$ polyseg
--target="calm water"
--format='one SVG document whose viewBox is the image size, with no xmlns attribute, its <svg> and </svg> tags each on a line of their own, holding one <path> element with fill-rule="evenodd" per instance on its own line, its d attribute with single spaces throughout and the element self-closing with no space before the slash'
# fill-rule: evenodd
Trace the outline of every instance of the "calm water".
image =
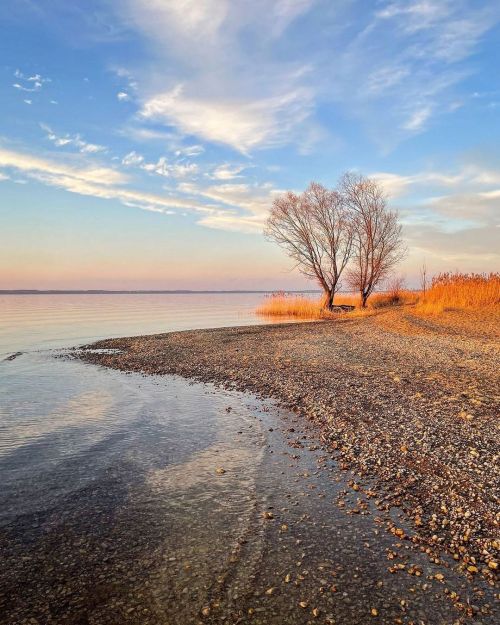
<svg viewBox="0 0 500 625">
<path fill-rule="evenodd" d="M 159 378 L 129 375 L 55 357 L 65 348 L 103 337 L 263 322 L 252 313 L 262 294 L 230 295 L 111 295 L 6 296 L 0 298 L 0 625 L 176 625 L 238 623 L 257 625 L 356 624 L 370 619 L 369 610 L 376 607 L 383 622 L 455 624 L 458 616 L 431 576 L 435 567 L 424 554 L 394 544 L 394 536 L 381 530 L 380 512 L 366 499 L 360 514 L 350 516 L 336 506 L 338 498 L 357 508 L 363 493 L 350 490 L 346 481 L 353 476 L 341 472 L 304 427 L 304 419 L 278 410 L 273 403 L 168 376 Z M 398 551 L 398 561 L 420 565 L 429 591 L 407 574 L 392 576 L 387 572 L 387 549 Z M 464 597 L 470 591 L 451 570 L 445 576 Z M 494 623 L 494 618 L 481 614 L 481 623 Z M 10 361 L 4 357 L 22 352 Z"/>
<path fill-rule="evenodd" d="M 0 295 L 0 355 L 17 351 L 70 346 L 99 338 L 156 333 L 176 330 L 262 323 L 263 319 L 254 314 L 255 307 L 262 301 L 264 294 L 155 294 L 141 295 L 137 294 L 93 295 Z"/>
<path fill-rule="evenodd" d="M 263 322 L 253 311 L 263 296 L 259 294 L 219 294 L 185 295 L 158 294 L 154 295 L 29 295 L 0 297 L 0 387 L 2 391 L 0 410 L 0 468 L 3 486 L 0 504 L 0 521 L 10 521 L 20 513 L 36 511 L 53 504 L 53 500 L 94 478 L 102 460 L 105 465 L 112 463 L 114 455 L 121 457 L 146 438 L 139 462 L 147 464 L 159 445 L 172 462 L 179 462 L 178 455 L 186 456 L 217 432 L 210 418 L 210 401 L 203 401 L 207 408 L 201 418 L 196 406 L 201 398 L 184 382 L 179 380 L 153 384 L 142 381 L 133 383 L 122 375 L 55 358 L 59 350 L 103 337 L 143 334 L 174 330 Z M 194 427 L 198 443 L 180 445 L 178 436 L 185 440 L 185 431 Z M 19 353 L 13 361 L 4 359 Z M 200 427 L 208 429 L 200 437 Z M 41 478 L 46 488 L 39 488 Z"/>
</svg>

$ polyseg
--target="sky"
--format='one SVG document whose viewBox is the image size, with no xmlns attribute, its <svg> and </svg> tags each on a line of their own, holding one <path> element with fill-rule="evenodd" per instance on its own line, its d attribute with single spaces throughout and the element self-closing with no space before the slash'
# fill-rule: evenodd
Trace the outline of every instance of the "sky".
<svg viewBox="0 0 500 625">
<path fill-rule="evenodd" d="M 444 270 L 483 271 L 500 270 L 500 2 L 494 0 L 155 0 L 3 0 L 0 11 L 0 288 L 77 289 L 299 289 L 313 286 L 300 276 L 282 250 L 262 236 L 263 225 L 274 197 L 285 190 L 302 191 L 312 179 L 332 188 L 347 169 L 377 178 L 387 193 L 389 206 L 399 211 L 408 253 L 398 270 L 410 286 L 416 286 L 419 267 L 425 262 L 430 275 Z"/>
</svg>

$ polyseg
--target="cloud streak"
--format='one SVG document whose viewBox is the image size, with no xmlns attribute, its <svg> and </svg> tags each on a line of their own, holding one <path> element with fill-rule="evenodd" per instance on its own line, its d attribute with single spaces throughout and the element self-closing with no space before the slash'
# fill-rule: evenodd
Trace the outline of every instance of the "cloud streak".
<svg viewBox="0 0 500 625">
<path fill-rule="evenodd" d="M 106 146 L 87 142 L 82 138 L 80 134 L 70 135 L 71 134 L 59 135 L 52 131 L 50 127 L 44 124 L 40 124 L 42 129 L 47 132 L 46 138 L 53 143 L 57 147 L 64 147 L 69 146 L 77 148 L 78 151 L 83 154 L 94 154 L 107 151 Z"/>
<path fill-rule="evenodd" d="M 34 157 L 28 154 L 0 148 L 0 176 L 4 179 L 9 177 L 9 172 L 13 171 L 35 181 L 76 194 L 111 200 L 116 200 L 127 206 L 165 214 L 173 214 L 179 210 L 192 212 L 200 216 L 198 223 L 210 227 L 220 227 L 225 229 L 258 232 L 262 225 L 270 193 L 269 188 L 251 189 L 245 185 L 229 185 L 215 186 L 204 189 L 186 183 L 179 185 L 175 194 L 167 193 L 163 195 L 126 187 L 131 182 L 128 176 L 121 172 L 108 167 L 81 167 L 71 166 L 49 159 Z"/>
</svg>

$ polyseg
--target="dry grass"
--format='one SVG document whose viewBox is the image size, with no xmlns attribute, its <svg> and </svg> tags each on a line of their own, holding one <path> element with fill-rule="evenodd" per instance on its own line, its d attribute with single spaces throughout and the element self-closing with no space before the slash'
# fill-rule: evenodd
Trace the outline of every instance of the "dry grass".
<svg viewBox="0 0 500 625">
<path fill-rule="evenodd" d="M 324 312 L 321 299 L 315 299 L 300 295 L 288 295 L 283 292 L 278 292 L 266 297 L 262 304 L 256 310 L 257 314 L 268 316 L 272 316 L 295 317 L 307 319 L 319 319 L 324 317 Z"/>
<path fill-rule="evenodd" d="M 480 274 L 466 274 L 458 273 L 441 273 L 433 278 L 431 286 L 426 292 L 425 297 L 421 297 L 417 306 L 417 311 L 426 314 L 438 314 L 448 309 L 475 309 L 495 307 L 500 306 L 500 273 Z"/>
<path fill-rule="evenodd" d="M 419 298 L 420 292 L 403 289 L 384 292 L 376 293 L 369 298 L 368 305 L 371 308 L 382 308 L 390 306 L 401 305 L 416 304 Z"/>
<path fill-rule="evenodd" d="M 321 297 L 313 298 L 302 295 L 288 294 L 284 292 L 277 292 L 265 298 L 264 302 L 256 309 L 257 314 L 268 316 L 277 316 L 308 319 L 321 319 L 339 315 L 339 313 L 330 313 L 323 308 L 323 301 Z M 362 309 L 360 305 L 360 297 L 356 294 L 336 294 L 334 305 L 342 305 L 355 306 L 355 310 L 347 314 L 351 316 L 361 316 L 371 314 L 377 309 L 389 306 L 414 303 L 418 300 L 418 293 L 402 290 L 376 293 L 369 298 L 367 309 Z"/>
</svg>

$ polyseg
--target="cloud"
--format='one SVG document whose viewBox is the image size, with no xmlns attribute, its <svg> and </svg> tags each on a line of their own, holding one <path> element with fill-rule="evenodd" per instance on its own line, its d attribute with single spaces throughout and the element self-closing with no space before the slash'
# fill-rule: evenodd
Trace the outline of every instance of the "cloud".
<svg viewBox="0 0 500 625">
<path fill-rule="evenodd" d="M 14 73 L 14 76 L 22 82 L 17 82 L 12 85 L 15 89 L 26 92 L 37 92 L 41 90 L 44 84 L 51 81 L 51 79 L 42 77 L 39 73 L 31 76 L 24 75 L 21 71 L 17 69 Z"/>
<path fill-rule="evenodd" d="M 10 168 L 36 176 L 45 174 L 63 179 L 72 179 L 84 182 L 106 186 L 126 182 L 127 178 L 122 173 L 110 168 L 102 167 L 93 167 L 77 168 L 29 155 L 0 148 L 0 168 Z"/>
<path fill-rule="evenodd" d="M 132 151 L 125 155 L 122 160 L 122 164 L 126 166 L 137 166 L 141 165 L 144 161 L 144 157 L 136 152 Z"/>
<path fill-rule="evenodd" d="M 192 176 L 198 173 L 199 169 L 198 165 L 194 163 L 179 161 L 175 162 L 171 162 L 164 156 L 160 157 L 156 162 L 147 162 L 143 156 L 133 150 L 123 157 L 122 164 L 128 167 L 136 167 L 150 173 L 155 173 L 161 176 L 176 178 L 184 178 Z"/>
<path fill-rule="evenodd" d="M 117 93 L 117 99 L 120 101 L 129 101 L 130 99 L 130 97 L 128 93 L 122 91 Z"/>
<path fill-rule="evenodd" d="M 471 227 L 462 230 L 450 232 L 441 227 L 430 224 L 421 224 L 417 225 L 404 225 L 404 235 L 414 254 L 418 253 L 429 258 L 433 258 L 437 266 L 454 267 L 467 266 L 471 269 L 477 271 L 489 271 L 500 263 L 500 255 L 498 251 L 498 232 L 490 227 L 485 226 Z"/>
<path fill-rule="evenodd" d="M 183 178 L 196 174 L 199 170 L 198 166 L 194 163 L 170 163 L 166 157 L 160 157 L 156 163 L 143 163 L 139 166 L 145 171 L 155 173 L 164 177 Z"/>
<path fill-rule="evenodd" d="M 31 155 L 0 148 L 0 170 L 15 171 L 33 180 L 77 194 L 118 201 L 125 205 L 164 214 L 172 214 L 178 210 L 192 212 L 199 216 L 197 223 L 202 226 L 219 229 L 260 234 L 273 198 L 279 191 L 268 183 L 258 185 L 236 184 L 211 185 L 207 187 L 201 187 L 192 182 L 180 182 L 174 192 L 162 195 L 129 188 L 130 179 L 123 173 L 108 167 L 72 167 L 52 160 L 33 157 Z M 142 163 L 135 153 L 126 156 Z M 8 173 L 1 172 L 2 177 Z"/>
<path fill-rule="evenodd" d="M 314 107 L 314 88 L 302 81 L 307 70 L 300 55 L 297 60 L 270 61 L 267 51 L 301 15 L 305 15 L 315 4 L 316 0 L 256 0 L 252 3 L 215 0 L 172 2 L 137 0 L 128 0 L 120 8 L 120 18 L 144 36 L 158 57 L 141 78 L 141 118 L 175 128 L 182 134 L 197 137 L 205 141 L 229 146 L 245 154 L 257 148 L 267 148 L 301 141 L 306 128 L 304 123 L 312 114 Z M 170 69 L 165 77 L 165 61 Z M 254 51 L 249 53 L 249 40 Z"/>
<path fill-rule="evenodd" d="M 213 179 L 220 180 L 229 180 L 237 178 L 241 178 L 241 172 L 248 168 L 247 166 L 237 165 L 232 165 L 225 163 L 215 168 L 209 176 Z"/>
<path fill-rule="evenodd" d="M 88 142 L 83 139 L 80 134 L 71 135 L 67 134 L 61 136 L 54 133 L 49 126 L 45 124 L 41 124 L 42 129 L 47 132 L 47 138 L 58 147 L 72 146 L 77 148 L 80 153 L 87 154 L 93 154 L 108 151 L 105 146 Z"/>
<path fill-rule="evenodd" d="M 155 96 L 145 102 L 140 113 L 143 118 L 161 122 L 179 129 L 183 133 L 200 137 L 204 140 L 227 145 L 243 153 L 247 153 L 254 148 L 275 147 L 287 143 L 296 126 L 307 119 L 313 109 L 312 94 L 306 89 L 300 89 L 276 96 L 258 100 L 244 100 L 220 98 L 203 99 L 198 96 L 184 94 L 184 85 L 177 85 L 174 89 Z"/>
<path fill-rule="evenodd" d="M 205 65 L 219 60 L 230 47 L 234 52 L 243 31 L 255 37 L 279 37 L 300 16 L 305 14 L 316 4 L 316 0 L 275 0 L 271 3 L 267 0 L 255 0 L 251 3 L 228 0 L 184 0 L 180 2 L 169 0 L 127 0 L 119 5 L 121 18 L 148 37 L 157 47 L 160 52 L 176 53 L 185 62 Z"/>
<path fill-rule="evenodd" d="M 390 205 L 399 207 L 404 227 L 404 235 L 413 255 L 423 254 L 441 265 L 466 266 L 478 271 L 487 270 L 500 263 L 498 240 L 498 229 L 500 225 L 500 214 L 498 210 L 500 198 L 500 170 L 482 169 L 478 166 L 469 164 L 456 172 L 419 172 L 405 176 L 387 172 L 372 174 L 384 188 L 389 196 Z M 404 203 L 399 199 L 404 197 Z"/>
<path fill-rule="evenodd" d="M 32 100 L 30 99 L 25 99 L 22 101 L 28 105 L 31 105 L 32 104 Z"/>
<path fill-rule="evenodd" d="M 476 72 L 478 66 L 467 62 L 476 53 L 483 38 L 500 20 L 500 7 L 466 0 L 433 2 L 429 0 L 408 0 L 388 1 L 380 0 L 372 10 L 359 13 L 344 46 L 336 50 L 334 65 L 329 66 L 329 57 L 322 70 L 331 78 L 325 82 L 324 91 L 332 94 L 334 101 L 344 107 L 351 116 L 362 121 L 371 137 L 386 151 L 392 149 L 403 140 L 428 129 L 437 116 L 453 113 L 457 108 L 457 91 L 461 83 Z"/>
<path fill-rule="evenodd" d="M 270 184 L 258 185 L 230 184 L 199 187 L 192 183 L 181 183 L 174 194 L 161 195 L 127 187 L 131 180 L 125 174 L 109 167 L 74 167 L 55 161 L 0 148 L 0 170 L 2 176 L 8 176 L 8 171 L 14 171 L 32 180 L 76 194 L 118 201 L 125 205 L 159 213 L 171 214 L 177 210 L 193 212 L 200 216 L 197 223 L 207 227 L 246 232 L 260 232 L 273 196 L 276 192 Z"/>
<path fill-rule="evenodd" d="M 192 145 L 184 146 L 175 149 L 175 155 L 178 156 L 195 157 L 199 156 L 205 152 L 205 148 L 202 145 L 196 144 Z"/>
<path fill-rule="evenodd" d="M 230 4 L 229 0 L 185 0 L 178 2 L 155 0 L 128 0 L 123 4 L 129 20 L 135 26 L 164 46 L 168 44 L 179 46 L 183 43 L 179 39 L 188 39 L 199 46 L 211 46 L 218 38 L 218 32 L 229 12 Z M 172 42 L 172 37 L 178 40 Z"/>
<path fill-rule="evenodd" d="M 495 190 L 487 190 L 486 187 L 500 187 L 500 170 L 484 169 L 472 164 L 468 164 L 458 171 L 451 172 L 424 171 L 406 175 L 397 174 L 390 172 L 371 172 L 370 177 L 376 179 L 382 186 L 390 198 L 396 198 L 417 192 L 421 193 L 423 189 L 428 197 L 430 190 L 436 190 L 436 197 L 442 197 L 442 188 L 451 189 L 465 197 L 469 193 L 477 197 L 495 193 Z"/>
<path fill-rule="evenodd" d="M 423 57 L 429 55 L 447 62 L 456 62 L 469 56 L 483 34 L 493 26 L 492 19 L 498 18 L 498 13 L 491 8 L 466 6 L 470 3 L 458 2 L 454 0 L 442 0 L 437 3 L 430 0 L 408 0 L 399 2 L 390 2 L 381 10 L 376 13 L 376 17 L 382 20 L 391 20 L 405 35 L 425 34 L 425 38 L 420 42 L 419 50 L 414 53 Z"/>
<path fill-rule="evenodd" d="M 431 116 L 432 112 L 432 108 L 428 105 L 416 110 L 412 112 L 410 118 L 403 124 L 403 128 L 412 131 L 417 131 L 422 129 L 425 123 Z"/>
<path fill-rule="evenodd" d="M 251 185 L 242 183 L 211 185 L 207 187 L 201 187 L 188 183 L 181 183 L 178 189 L 189 196 L 204 198 L 223 208 L 208 214 L 199 221 L 200 224 L 211 228 L 252 233 L 261 233 L 274 197 L 281 192 L 268 183 Z"/>
<path fill-rule="evenodd" d="M 452 114 L 462 102 L 457 96 L 457 86 L 476 71 L 476 67 L 467 61 L 475 54 L 485 35 L 500 20 L 500 8 L 468 0 L 433 2 L 429 0 L 381 0 L 368 6 L 361 0 L 327 3 L 311 0 L 256 0 L 251 3 L 222 0 L 184 0 L 180 2 L 157 0 L 128 0 L 120 5 L 120 18 L 145 37 L 157 57 L 141 77 L 140 112 L 144 120 L 156 122 L 205 141 L 229 146 L 245 154 L 261 149 L 296 144 L 303 153 L 326 138 L 326 132 L 315 130 L 314 117 L 316 111 L 331 108 L 333 118 L 337 108 L 365 125 L 370 138 L 385 151 L 392 149 L 401 141 L 430 128 L 437 116 Z M 170 68 L 166 76 L 163 70 L 166 61 Z"/>
<path fill-rule="evenodd" d="M 115 199 L 128 206 L 133 206 L 145 210 L 170 214 L 176 209 L 191 210 L 204 215 L 209 214 L 216 209 L 178 197 L 174 198 L 123 187 L 130 179 L 119 171 L 106 167 L 73 167 L 51 160 L 34 157 L 30 155 L 0 148 L 0 169 L 13 170 L 41 183 L 66 190 L 73 193 L 105 199 Z"/>
</svg>

